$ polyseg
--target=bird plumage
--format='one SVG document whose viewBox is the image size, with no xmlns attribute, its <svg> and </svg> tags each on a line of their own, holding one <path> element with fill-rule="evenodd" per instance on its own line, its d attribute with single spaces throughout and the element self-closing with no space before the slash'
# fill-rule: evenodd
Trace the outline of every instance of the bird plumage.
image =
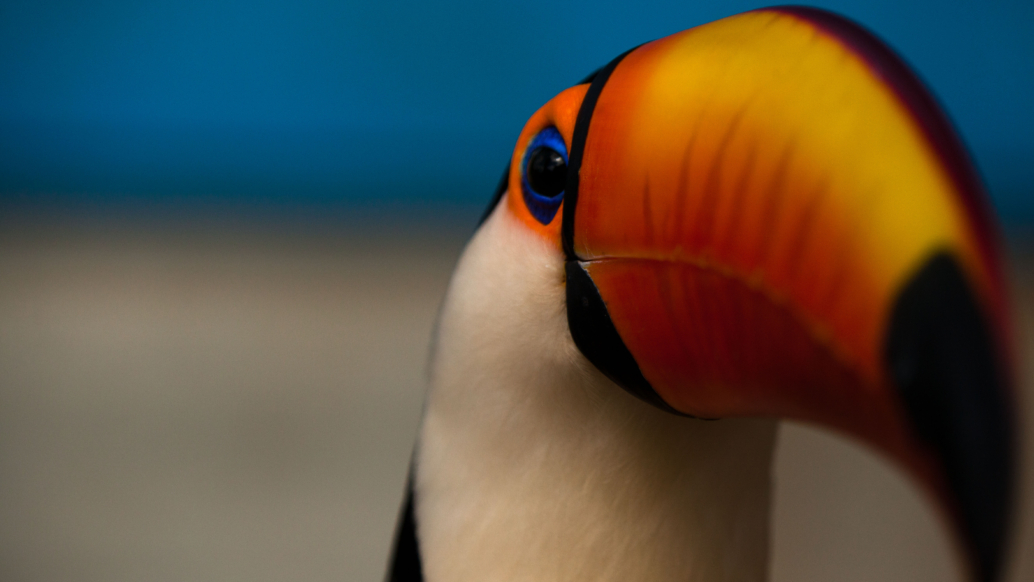
<svg viewBox="0 0 1034 582">
<path fill-rule="evenodd" d="M 774 420 L 687 421 L 634 399 L 593 367 L 574 346 L 566 325 L 563 261 L 558 249 L 529 233 L 507 212 L 497 211 L 483 226 L 463 254 L 442 311 L 416 468 L 417 532 L 427 580 L 762 580 L 766 569 L 770 467 L 775 427 Z"/>
</svg>

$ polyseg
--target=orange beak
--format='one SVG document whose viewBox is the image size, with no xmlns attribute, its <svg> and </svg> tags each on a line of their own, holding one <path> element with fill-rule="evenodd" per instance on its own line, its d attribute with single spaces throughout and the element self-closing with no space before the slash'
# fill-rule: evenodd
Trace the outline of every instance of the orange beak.
<svg viewBox="0 0 1034 582">
<path fill-rule="evenodd" d="M 745 416 L 783 417 L 820 424 L 855 435 L 892 455 L 942 502 L 970 556 L 975 579 L 992 581 L 999 576 L 1009 513 L 1013 455 L 1011 340 L 997 238 L 983 191 L 965 152 L 933 100 L 901 61 L 866 31 L 838 17 L 814 9 L 782 8 L 750 12 L 648 43 L 615 60 L 595 75 L 581 102 L 571 139 L 568 181 L 562 209 L 562 241 L 568 261 L 568 315 L 573 338 L 587 358 L 630 392 L 662 408 L 702 418 Z"/>
</svg>

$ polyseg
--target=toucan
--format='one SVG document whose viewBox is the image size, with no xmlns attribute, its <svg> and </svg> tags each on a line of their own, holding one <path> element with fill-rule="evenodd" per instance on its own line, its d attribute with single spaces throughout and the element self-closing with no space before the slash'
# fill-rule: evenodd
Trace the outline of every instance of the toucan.
<svg viewBox="0 0 1034 582">
<path fill-rule="evenodd" d="M 910 68 L 873 34 L 843 17 L 811 7 L 776 7 L 743 13 L 637 46 L 550 100 L 524 126 L 491 206 L 458 261 L 435 326 L 425 407 L 388 574 L 390 582 L 761 581 L 767 576 L 773 449 L 780 418 L 819 425 L 861 440 L 891 458 L 938 506 L 974 581 L 1000 581 L 1007 550 L 1015 458 L 1015 352 L 998 227 L 978 174 L 949 120 Z"/>
</svg>

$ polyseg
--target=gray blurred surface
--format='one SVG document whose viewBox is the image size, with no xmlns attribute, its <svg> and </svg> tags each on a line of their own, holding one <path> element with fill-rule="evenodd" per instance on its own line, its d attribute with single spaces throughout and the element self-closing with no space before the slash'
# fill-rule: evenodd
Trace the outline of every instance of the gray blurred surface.
<svg viewBox="0 0 1034 582">
<path fill-rule="evenodd" d="M 0 581 L 255 581 L 294 580 L 379 581 L 382 576 L 422 404 L 424 366 L 435 313 L 463 239 L 457 236 L 369 237 L 234 234 L 8 227 L 0 233 Z M 773 581 L 961 581 L 939 518 L 906 480 L 879 458 L 828 433 L 792 425 L 784 427 L 777 455 Z M 1031 472 L 1027 463 L 1011 580 L 1034 580 Z M 1017 253 L 1014 262 L 1020 332 L 1034 331 L 1034 280 L 1031 257 Z M 1028 362 L 1034 354 L 1029 340 L 1023 351 Z M 1023 394 L 1030 410 L 1028 371 Z"/>
</svg>

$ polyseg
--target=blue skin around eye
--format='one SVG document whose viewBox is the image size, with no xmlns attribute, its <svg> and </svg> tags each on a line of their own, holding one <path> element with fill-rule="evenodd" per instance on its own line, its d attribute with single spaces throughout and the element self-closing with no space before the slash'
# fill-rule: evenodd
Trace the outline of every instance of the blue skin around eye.
<svg viewBox="0 0 1034 582">
<path fill-rule="evenodd" d="M 567 148 L 562 136 L 555 127 L 547 127 L 537 134 L 529 143 L 525 151 L 521 166 L 521 177 L 523 194 L 526 205 L 533 216 L 543 224 L 549 224 L 555 216 L 564 196 L 563 191 L 552 197 L 548 197 L 535 192 L 530 186 L 527 179 L 527 172 L 530 153 L 543 146 L 550 148 L 560 153 L 566 164 L 568 160 Z"/>
</svg>

